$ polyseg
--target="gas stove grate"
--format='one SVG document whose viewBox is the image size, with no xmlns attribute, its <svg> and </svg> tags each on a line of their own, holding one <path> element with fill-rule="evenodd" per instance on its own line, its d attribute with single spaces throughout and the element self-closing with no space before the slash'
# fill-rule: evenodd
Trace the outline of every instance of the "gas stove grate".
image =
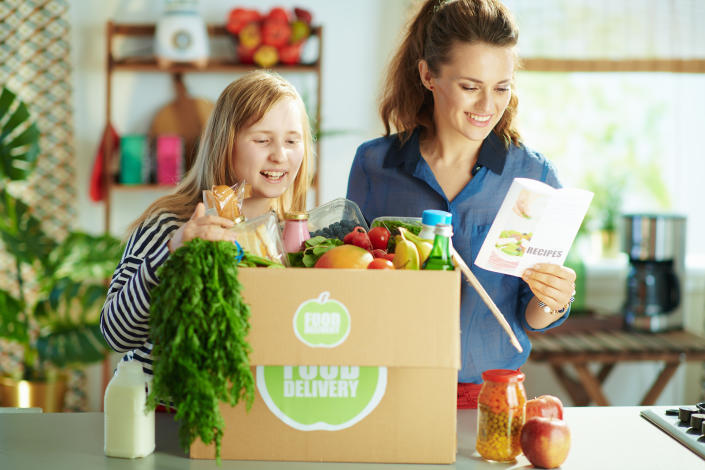
<svg viewBox="0 0 705 470">
<path fill-rule="evenodd" d="M 696 429 L 687 424 L 682 412 L 687 409 L 693 409 L 697 413 L 703 413 L 705 410 L 705 403 L 700 403 L 695 407 L 682 407 L 679 409 L 665 411 L 649 409 L 639 412 L 641 416 L 678 441 L 700 457 L 705 460 L 705 436 L 702 432 L 705 427 L 701 426 L 701 429 Z M 684 420 L 683 422 L 679 417 L 679 411 Z"/>
</svg>

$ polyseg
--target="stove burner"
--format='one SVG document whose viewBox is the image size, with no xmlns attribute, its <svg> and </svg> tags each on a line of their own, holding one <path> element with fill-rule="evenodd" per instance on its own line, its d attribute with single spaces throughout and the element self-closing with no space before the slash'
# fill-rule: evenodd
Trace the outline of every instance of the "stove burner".
<svg viewBox="0 0 705 470">
<path fill-rule="evenodd" d="M 647 409 L 641 412 L 641 416 L 678 441 L 703 459 L 705 460 L 705 402 L 701 402 L 694 406 L 683 406 L 676 409 L 669 409 L 664 412 L 660 410 Z"/>
</svg>

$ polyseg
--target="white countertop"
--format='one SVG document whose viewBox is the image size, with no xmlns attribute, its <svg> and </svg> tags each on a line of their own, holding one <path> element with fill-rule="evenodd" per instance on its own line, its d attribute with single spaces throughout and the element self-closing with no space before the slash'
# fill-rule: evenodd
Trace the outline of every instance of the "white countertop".
<svg viewBox="0 0 705 470">
<path fill-rule="evenodd" d="M 0 468 L 16 470 L 137 469 L 141 470 L 162 469 L 249 469 L 274 470 L 333 469 L 390 470 L 414 468 L 465 469 L 516 469 L 533 468 L 522 455 L 512 464 L 485 463 L 474 451 L 476 420 L 476 410 L 461 410 L 458 414 L 458 446 L 457 463 L 450 465 L 339 464 L 328 463 L 224 461 L 219 468 L 214 461 L 191 460 L 184 456 L 177 444 L 177 429 L 171 414 L 157 414 L 157 451 L 144 459 L 128 460 L 105 457 L 103 453 L 103 414 L 98 413 L 6 414 L 0 414 Z M 571 451 L 562 469 L 606 470 L 613 469 L 686 469 L 705 468 L 705 461 L 640 416 L 639 412 L 644 409 L 653 409 L 662 412 L 668 407 L 585 407 L 581 408 L 566 408 L 565 417 L 571 429 L 572 439 Z"/>
</svg>

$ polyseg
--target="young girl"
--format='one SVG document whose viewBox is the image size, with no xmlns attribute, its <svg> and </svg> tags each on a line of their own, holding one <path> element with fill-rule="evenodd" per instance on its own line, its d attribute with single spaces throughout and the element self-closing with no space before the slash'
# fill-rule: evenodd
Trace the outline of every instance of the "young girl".
<svg viewBox="0 0 705 470">
<path fill-rule="evenodd" d="M 453 244 L 506 317 L 524 349 L 519 354 L 479 296 L 467 283 L 463 282 L 461 298 L 461 329 L 462 367 L 459 373 L 458 407 L 474 407 L 484 371 L 490 369 L 517 369 L 527 360 L 531 347 L 525 330 L 539 330 L 562 323 L 566 319 L 574 290 L 575 273 L 569 268 L 548 264 L 536 265 L 520 278 L 482 270 L 472 265 L 513 179 L 517 177 L 534 178 L 556 187 L 560 185 L 552 165 L 541 155 L 524 146 L 513 123 L 518 101 L 513 89 L 518 31 L 508 10 L 497 0 L 427 0 L 413 20 L 402 44 L 391 64 L 380 108 L 387 135 L 363 144 L 358 148 L 350 173 L 347 197 L 357 202 L 368 220 L 381 216 L 420 216 L 424 209 L 440 209 L 453 213 Z M 399 133 L 392 136 L 392 127 Z"/>
<path fill-rule="evenodd" d="M 246 181 L 252 195 L 243 201 L 242 213 L 248 218 L 255 217 L 273 209 L 281 216 L 289 210 L 304 210 L 309 182 L 309 167 L 313 149 L 312 136 L 304 104 L 294 87 L 278 75 L 256 70 L 229 84 L 218 99 L 203 134 L 195 163 L 174 192 L 157 200 L 133 223 L 123 256 L 113 275 L 106 300 L 101 313 L 101 328 L 104 338 L 114 350 L 127 353 L 123 359 L 141 361 L 145 373 L 152 374 L 151 344 L 149 330 L 150 290 L 160 282 L 156 271 L 169 255 L 188 241 L 195 238 L 214 241 L 235 239 L 229 229 L 234 221 L 216 216 L 206 216 L 201 191 L 216 185 L 232 185 L 237 182 Z"/>
</svg>

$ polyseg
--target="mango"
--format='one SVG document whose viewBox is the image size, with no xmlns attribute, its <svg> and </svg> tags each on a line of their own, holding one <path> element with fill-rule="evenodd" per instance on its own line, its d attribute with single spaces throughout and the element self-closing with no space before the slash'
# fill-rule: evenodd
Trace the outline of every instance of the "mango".
<svg viewBox="0 0 705 470">
<path fill-rule="evenodd" d="M 373 256 L 369 251 L 354 245 L 341 245 L 329 250 L 320 257 L 314 266 L 316 268 L 364 269 L 374 260 Z"/>
</svg>

